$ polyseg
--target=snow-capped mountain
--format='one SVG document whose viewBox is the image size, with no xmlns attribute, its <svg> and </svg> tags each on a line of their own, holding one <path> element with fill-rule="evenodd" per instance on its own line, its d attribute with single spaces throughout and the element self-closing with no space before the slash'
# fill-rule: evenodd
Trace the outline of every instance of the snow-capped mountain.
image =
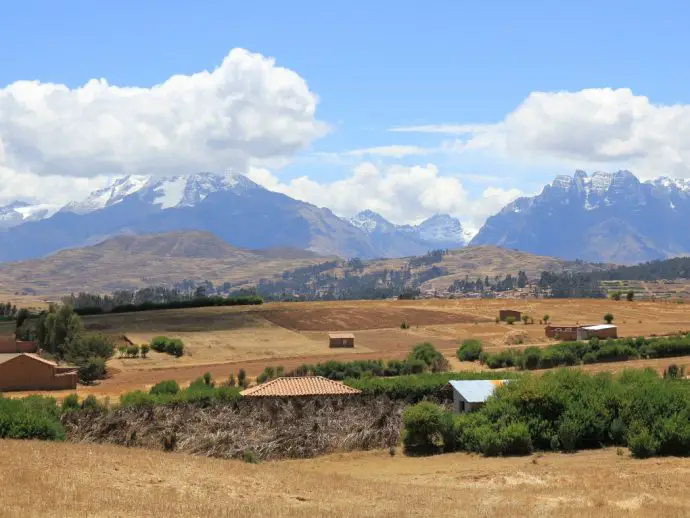
<svg viewBox="0 0 690 518">
<path fill-rule="evenodd" d="M 190 207 L 204 200 L 209 194 L 224 191 L 239 191 L 259 187 L 243 175 L 230 173 L 226 174 L 199 173 L 186 176 L 176 176 L 168 178 L 157 178 L 146 176 L 127 176 L 115 180 L 111 185 L 93 192 L 86 199 L 66 205 L 61 211 L 79 214 L 85 214 L 118 204 L 129 197 L 135 195 L 162 209 L 182 207 Z"/>
<path fill-rule="evenodd" d="M 391 255 L 407 256 L 423 254 L 434 248 L 460 248 L 466 245 L 469 241 L 468 237 L 459 220 L 448 215 L 438 214 L 429 218 L 418 225 L 395 225 L 374 211 L 364 210 L 346 221 L 372 237 L 376 243 L 381 244 L 385 243 Z"/>
<path fill-rule="evenodd" d="M 690 181 L 663 177 L 643 183 L 630 171 L 619 171 L 614 173 L 596 172 L 590 176 L 583 171 L 576 171 L 573 176 L 558 175 L 538 196 L 520 198 L 509 204 L 497 214 L 489 218 L 472 241 L 472 245 L 490 244 L 571 259 L 577 258 L 593 261 L 605 261 L 630 263 L 690 253 L 690 235 L 686 230 L 690 209 Z"/>
<path fill-rule="evenodd" d="M 0 229 L 10 228 L 26 222 L 37 221 L 52 216 L 60 207 L 55 205 L 45 204 L 34 204 L 18 201 L 5 206 L 0 207 Z"/>
</svg>

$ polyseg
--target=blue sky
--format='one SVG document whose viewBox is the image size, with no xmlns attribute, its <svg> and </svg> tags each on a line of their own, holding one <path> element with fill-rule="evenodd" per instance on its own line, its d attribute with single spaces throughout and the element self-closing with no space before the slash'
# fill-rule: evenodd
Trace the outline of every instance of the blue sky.
<svg viewBox="0 0 690 518">
<path fill-rule="evenodd" d="M 619 135 L 599 134 L 600 119 L 610 113 L 607 102 L 615 104 L 615 126 L 625 125 L 647 109 L 653 114 L 638 121 L 640 127 L 655 126 L 667 116 L 655 115 L 654 106 L 687 105 L 690 70 L 684 63 L 690 50 L 687 22 L 690 18 L 690 4 L 682 2 L 451 2 L 227 2 L 145 1 L 93 2 L 24 0 L 4 3 L 0 24 L 0 88 L 22 80 L 58 83 L 75 90 L 93 78 L 105 78 L 110 85 L 151 88 L 176 74 L 189 75 L 218 66 L 233 47 L 275 58 L 277 66 L 288 68 L 301 77 L 319 100 L 315 118 L 331 126 L 327 135 L 309 140 L 307 148 L 268 168 L 290 194 L 289 180 L 306 175 L 317 184 L 346 178 L 364 161 L 378 168 L 435 164 L 439 176 L 456 177 L 472 201 L 489 187 L 532 193 L 556 174 L 570 171 L 576 167 L 630 168 L 650 177 L 654 173 L 683 175 L 687 149 L 671 141 L 671 150 L 662 157 L 648 146 L 660 144 L 658 132 L 640 137 L 638 127 L 626 126 Z M 390 132 L 395 127 L 501 123 L 534 92 L 556 93 L 608 88 L 630 89 L 634 97 L 600 101 L 587 120 L 574 122 L 568 111 L 573 105 L 547 104 L 524 116 L 514 131 L 532 134 L 524 125 L 528 120 L 551 130 L 524 141 L 507 132 L 500 152 L 495 141 L 448 152 L 449 142 L 466 142 L 477 136 L 436 132 Z M 383 146 L 414 146 L 427 151 L 395 157 L 383 154 L 346 155 L 346 151 Z M 609 143 L 604 150 L 592 142 L 564 143 L 570 137 L 580 141 L 580 130 Z M 636 109 L 638 99 L 646 97 L 650 108 Z M 677 121 L 665 134 L 689 127 Z M 555 121 L 539 119 L 563 112 L 563 118 Z"/>
</svg>

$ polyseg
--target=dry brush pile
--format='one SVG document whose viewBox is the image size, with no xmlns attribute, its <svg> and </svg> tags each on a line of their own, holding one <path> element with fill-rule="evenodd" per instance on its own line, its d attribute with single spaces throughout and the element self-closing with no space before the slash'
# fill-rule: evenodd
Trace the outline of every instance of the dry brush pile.
<svg viewBox="0 0 690 518">
<path fill-rule="evenodd" d="M 270 459 L 311 457 L 337 451 L 362 450 L 394 446 L 399 442 L 404 403 L 383 397 L 369 398 L 355 398 L 345 399 L 322 399 L 246 401 L 205 407 L 192 404 L 162 405 L 146 407 L 124 407 L 67 413 L 63 418 L 68 440 L 75 442 L 95 442 L 184 452 L 198 455 L 225 458 L 243 458 Z"/>
</svg>

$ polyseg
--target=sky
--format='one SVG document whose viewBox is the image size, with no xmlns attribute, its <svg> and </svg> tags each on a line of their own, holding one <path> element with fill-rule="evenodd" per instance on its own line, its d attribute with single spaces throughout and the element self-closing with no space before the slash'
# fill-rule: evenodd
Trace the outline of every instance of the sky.
<svg viewBox="0 0 690 518">
<path fill-rule="evenodd" d="M 690 178 L 690 68 L 684 65 L 690 50 L 690 3 L 662 1 L 553 2 L 349 1 L 238 2 L 157 0 L 108 2 L 27 0 L 1 3 L 0 42 L 0 204 L 20 199 L 38 203 L 63 204 L 126 174 L 167 175 L 230 170 L 240 172 L 267 187 L 349 216 L 363 209 L 375 210 L 396 223 L 413 223 L 436 213 L 451 213 L 472 229 L 519 195 L 534 195 L 557 174 L 628 169 L 644 179 L 661 176 Z"/>
</svg>

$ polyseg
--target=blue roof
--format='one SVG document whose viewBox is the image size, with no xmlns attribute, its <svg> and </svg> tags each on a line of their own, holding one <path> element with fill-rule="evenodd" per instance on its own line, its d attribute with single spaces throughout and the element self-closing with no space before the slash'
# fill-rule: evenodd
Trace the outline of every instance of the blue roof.
<svg viewBox="0 0 690 518">
<path fill-rule="evenodd" d="M 452 380 L 448 381 L 455 391 L 457 391 L 468 403 L 481 403 L 486 401 L 494 392 L 497 386 L 501 386 L 509 380 Z"/>
</svg>

